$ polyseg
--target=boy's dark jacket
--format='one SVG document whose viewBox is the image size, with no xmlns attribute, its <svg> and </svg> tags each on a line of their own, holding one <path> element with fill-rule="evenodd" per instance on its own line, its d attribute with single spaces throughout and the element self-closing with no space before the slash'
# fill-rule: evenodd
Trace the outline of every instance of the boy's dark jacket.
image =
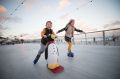
<svg viewBox="0 0 120 79">
<path fill-rule="evenodd" d="M 41 39 L 41 43 L 45 45 L 50 41 L 54 41 L 55 40 L 48 36 L 51 34 L 55 34 L 54 33 L 52 29 L 44 28 L 42 32 L 41 33 L 42 38 Z M 46 35 L 47 37 L 48 38 L 44 38 L 43 35 Z"/>
</svg>

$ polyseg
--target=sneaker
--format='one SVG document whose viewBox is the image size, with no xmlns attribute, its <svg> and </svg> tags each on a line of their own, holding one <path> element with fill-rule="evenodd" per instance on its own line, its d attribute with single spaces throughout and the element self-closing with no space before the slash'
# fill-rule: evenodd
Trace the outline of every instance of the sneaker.
<svg viewBox="0 0 120 79">
<path fill-rule="evenodd" d="M 35 65 L 37 63 L 40 57 L 40 55 L 37 55 L 34 61 L 33 62 Z"/>
<path fill-rule="evenodd" d="M 69 57 L 74 57 L 74 53 L 72 52 L 70 52 L 66 55 Z"/>
</svg>

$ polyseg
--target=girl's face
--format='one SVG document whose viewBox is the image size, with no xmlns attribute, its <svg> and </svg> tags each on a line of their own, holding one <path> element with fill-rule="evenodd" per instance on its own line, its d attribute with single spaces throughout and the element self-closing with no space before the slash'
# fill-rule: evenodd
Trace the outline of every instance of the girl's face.
<svg viewBox="0 0 120 79">
<path fill-rule="evenodd" d="M 47 22 L 46 25 L 47 28 L 50 29 L 52 28 L 52 22 Z"/>
<path fill-rule="evenodd" d="M 70 23 L 73 27 L 75 23 L 75 21 L 74 20 Z"/>
</svg>

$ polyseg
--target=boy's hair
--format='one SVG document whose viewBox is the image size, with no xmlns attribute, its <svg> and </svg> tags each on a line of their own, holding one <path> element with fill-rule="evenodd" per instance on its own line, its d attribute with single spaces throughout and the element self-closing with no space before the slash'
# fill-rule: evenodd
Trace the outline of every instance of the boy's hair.
<svg viewBox="0 0 120 79">
<path fill-rule="evenodd" d="M 51 21 L 47 21 L 46 24 L 47 26 L 47 23 L 51 23 L 52 25 L 52 22 Z"/>
</svg>

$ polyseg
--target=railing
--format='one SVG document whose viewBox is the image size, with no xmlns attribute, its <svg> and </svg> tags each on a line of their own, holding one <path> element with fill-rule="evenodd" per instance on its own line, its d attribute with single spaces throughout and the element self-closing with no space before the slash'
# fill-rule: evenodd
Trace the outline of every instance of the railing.
<svg viewBox="0 0 120 79">
<path fill-rule="evenodd" d="M 72 39 L 73 44 L 88 45 L 109 45 L 116 46 L 120 46 L 120 28 L 116 28 L 116 29 L 102 30 L 100 31 L 88 32 L 85 34 L 81 33 L 77 34 L 76 33 Z M 58 40 L 57 38 L 56 43 L 60 44 L 61 43 L 66 43 L 64 39 L 64 36 L 58 36 Z M 34 40 L 29 40 L 31 41 L 28 40 L 23 43 L 40 43 L 40 39 L 36 39 Z"/>
<path fill-rule="evenodd" d="M 85 34 L 81 33 L 79 34 L 75 34 L 73 39 L 72 40 L 73 44 L 89 45 L 109 45 L 120 46 L 120 28 L 116 28 L 116 29 L 102 30 L 100 31 L 88 32 Z M 62 43 L 66 42 L 64 41 L 64 37 L 60 37 L 62 38 L 58 41 L 60 42 L 64 42 Z"/>
</svg>

